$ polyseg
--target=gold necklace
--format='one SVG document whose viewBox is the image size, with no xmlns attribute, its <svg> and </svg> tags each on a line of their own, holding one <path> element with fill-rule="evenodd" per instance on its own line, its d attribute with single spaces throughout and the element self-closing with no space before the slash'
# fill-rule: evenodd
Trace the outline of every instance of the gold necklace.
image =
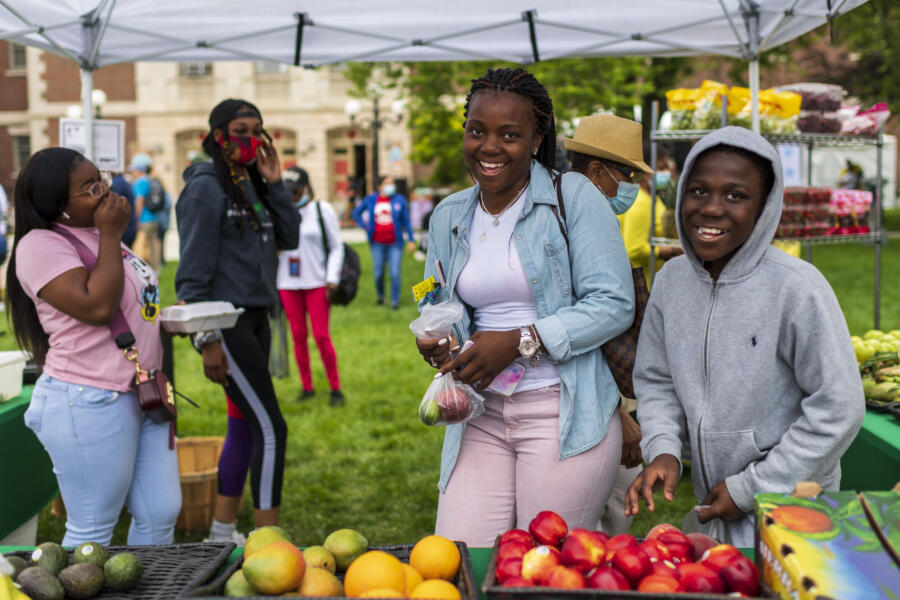
<svg viewBox="0 0 900 600">
<path fill-rule="evenodd" d="M 500 218 L 522 195 L 530 183 L 526 182 L 525 184 L 505 207 L 498 213 L 494 214 L 487 209 L 483 199 L 483 192 L 479 190 L 479 199 L 482 210 L 488 215 L 493 217 L 493 227 L 499 227 L 500 223 Z M 484 231 L 479 238 L 482 243 L 486 240 L 486 231 Z"/>
</svg>

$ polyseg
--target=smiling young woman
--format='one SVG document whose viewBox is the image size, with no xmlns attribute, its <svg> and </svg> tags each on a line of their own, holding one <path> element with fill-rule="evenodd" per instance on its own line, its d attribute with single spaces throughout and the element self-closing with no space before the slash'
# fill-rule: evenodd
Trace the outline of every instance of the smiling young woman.
<svg viewBox="0 0 900 600">
<path fill-rule="evenodd" d="M 430 219 L 426 277 L 434 275 L 437 260 L 446 274 L 448 296 L 470 308 L 447 340 L 416 341 L 424 360 L 483 391 L 486 412 L 467 423 L 447 426 L 443 452 L 436 532 L 479 547 L 492 545 L 496 535 L 517 524 L 523 528 L 541 509 L 555 510 L 573 527 L 594 527 L 611 490 L 621 452 L 621 426 L 616 409 L 619 394 L 599 347 L 632 324 L 634 299 L 630 268 L 616 219 L 597 187 L 579 173 L 566 174 L 562 180 L 568 245 L 557 220 L 557 197 L 551 173 L 555 155 L 555 126 L 551 97 L 534 76 L 522 69 L 496 69 L 473 81 L 466 106 L 462 154 L 477 185 L 442 200 Z M 510 396 L 487 389 L 495 377 L 515 361 L 527 368 Z M 452 357 L 449 351 L 468 339 L 474 344 L 463 353 Z"/>
</svg>

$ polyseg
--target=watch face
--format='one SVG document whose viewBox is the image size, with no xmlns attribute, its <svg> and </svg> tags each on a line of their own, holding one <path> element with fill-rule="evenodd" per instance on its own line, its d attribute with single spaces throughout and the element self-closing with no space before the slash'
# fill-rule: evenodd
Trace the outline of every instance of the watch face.
<svg viewBox="0 0 900 600">
<path fill-rule="evenodd" d="M 537 345 L 535 341 L 529 338 L 525 338 L 521 340 L 518 348 L 522 356 L 529 357 L 533 355 L 536 351 Z"/>
</svg>

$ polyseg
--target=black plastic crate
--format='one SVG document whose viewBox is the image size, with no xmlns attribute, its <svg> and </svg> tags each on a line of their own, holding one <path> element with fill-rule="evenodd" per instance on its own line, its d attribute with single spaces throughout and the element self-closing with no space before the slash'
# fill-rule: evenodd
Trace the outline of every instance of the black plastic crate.
<svg viewBox="0 0 900 600">
<path fill-rule="evenodd" d="M 114 546 L 108 548 L 110 557 L 123 552 L 128 552 L 136 556 L 143 565 L 143 574 L 136 587 L 124 592 L 117 592 L 104 587 L 95 598 L 102 600 L 169 600 L 180 597 L 186 589 L 198 587 L 212 579 L 236 547 L 234 543 L 203 543 L 170 545 Z M 13 551 L 4 556 L 18 556 L 26 560 L 30 559 L 32 551 Z M 67 549 L 71 565 L 72 549 Z"/>
<path fill-rule="evenodd" d="M 460 566 L 456 576 L 452 582 L 460 591 L 462 600 L 479 600 L 479 593 L 477 583 L 474 576 L 471 560 L 467 545 L 463 542 L 455 542 L 461 554 Z M 223 573 L 207 584 L 194 587 L 185 591 L 183 597 L 225 600 L 224 588 L 228 578 L 242 566 L 242 558 L 229 565 Z M 370 546 L 367 550 L 380 550 L 396 556 L 401 562 L 408 563 L 410 553 L 414 545 Z M 347 600 L 342 597 L 318 597 L 314 600 Z M 335 575 L 343 582 L 344 573 L 339 571 Z M 253 598 L 271 598 L 271 596 L 261 596 Z"/>
<path fill-rule="evenodd" d="M 726 594 L 681 593 L 674 594 L 638 592 L 634 591 L 613 591 L 594 589 L 561 589 L 545 587 L 529 587 L 523 588 L 503 587 L 495 580 L 495 573 L 497 560 L 499 536 L 494 544 L 481 590 L 489 600 L 614 600 L 618 599 L 627 600 L 641 599 L 646 600 L 726 600 L 732 597 Z M 771 594 L 763 597 L 745 597 L 749 600 L 766 600 L 772 598 Z M 767 590 L 763 589 L 764 595 Z"/>
</svg>

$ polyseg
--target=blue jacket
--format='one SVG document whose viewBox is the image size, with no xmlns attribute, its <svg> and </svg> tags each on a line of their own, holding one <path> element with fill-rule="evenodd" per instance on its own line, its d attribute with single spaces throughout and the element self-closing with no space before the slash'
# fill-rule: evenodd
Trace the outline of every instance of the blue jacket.
<svg viewBox="0 0 900 600">
<path fill-rule="evenodd" d="M 396 243 L 403 243 L 403 233 L 406 232 L 408 241 L 414 241 L 414 235 L 410 220 L 407 201 L 402 194 L 394 194 L 391 198 L 391 207 Z M 368 240 L 372 244 L 375 224 L 373 216 L 375 204 L 378 198 L 377 192 L 364 197 L 353 210 L 352 217 L 357 224 L 367 232 Z M 362 215 L 365 211 L 369 217 L 363 222 Z"/>
<path fill-rule="evenodd" d="M 549 173 L 537 161 L 532 161 L 531 178 L 522 213 L 514 228 L 515 243 L 534 298 L 538 319 L 535 325 L 543 344 L 561 379 L 559 426 L 560 460 L 588 450 L 603 439 L 619 400 L 619 393 L 600 348 L 602 344 L 626 330 L 634 319 L 634 291 L 630 265 L 619 230 L 618 222 L 607 201 L 588 179 L 577 173 L 565 173 L 562 186 L 564 194 L 569 247 L 561 233 L 558 220 L 551 208 L 557 205 L 556 192 Z M 477 203 L 478 185 L 447 197 L 435 209 L 430 221 L 425 277 L 435 275 L 434 260 L 440 260 L 446 275 L 450 297 L 462 303 L 455 289 L 457 280 L 468 259 L 469 245 L 468 233 Z M 440 489 L 444 491 L 456 461 L 465 424 L 446 426 L 441 465 Z M 453 329 L 460 342 L 469 338 L 475 329 L 468 312 Z"/>
</svg>

